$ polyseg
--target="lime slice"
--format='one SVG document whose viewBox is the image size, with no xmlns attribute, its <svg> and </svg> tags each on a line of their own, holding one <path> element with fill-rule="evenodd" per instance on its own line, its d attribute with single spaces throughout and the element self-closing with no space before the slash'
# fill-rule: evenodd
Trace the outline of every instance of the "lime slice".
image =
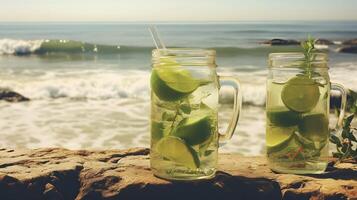
<svg viewBox="0 0 357 200">
<path fill-rule="evenodd" d="M 153 69 L 151 77 L 151 85 L 152 89 L 158 98 L 162 100 L 169 101 L 175 101 L 181 99 L 194 91 L 198 88 L 200 84 L 198 80 L 194 79 L 189 71 L 178 67 L 166 68 L 158 69 Z"/>
<path fill-rule="evenodd" d="M 301 144 L 298 143 L 295 134 L 293 134 L 291 138 L 281 147 L 278 149 L 274 149 L 274 151 L 268 149 L 269 158 L 271 159 L 275 159 L 283 161 L 291 160 L 289 161 L 296 161 L 305 160 L 305 152 L 302 151 L 305 150 L 301 148 Z"/>
<path fill-rule="evenodd" d="M 286 128 L 280 127 L 268 127 L 266 135 L 266 141 L 267 153 L 270 153 L 280 151 L 284 149 L 288 145 L 290 141 L 293 138 L 294 134 L 295 130 L 296 132 L 297 127 L 293 126 L 294 127 L 284 127 Z"/>
<path fill-rule="evenodd" d="M 157 144 L 157 151 L 164 157 L 174 162 L 176 162 L 185 166 L 189 168 L 194 169 L 198 168 L 200 164 L 200 161 L 198 156 L 194 149 L 188 145 L 181 139 L 177 137 L 172 136 L 168 136 L 160 140 Z"/>
<path fill-rule="evenodd" d="M 307 112 L 313 109 L 316 105 L 319 99 L 320 95 L 318 86 L 315 82 L 314 80 L 305 76 L 296 76 L 298 77 L 291 78 L 285 85 L 283 89 L 281 94 L 281 98 L 284 104 L 290 109 L 297 112 Z"/>
<path fill-rule="evenodd" d="M 190 145 L 195 145 L 200 144 L 206 141 L 211 135 L 211 123 L 210 116 L 206 114 L 207 115 L 198 115 L 183 119 L 178 125 L 176 130 L 173 133 L 173 135 L 183 139 L 184 140 Z"/>
<path fill-rule="evenodd" d="M 298 125 L 299 121 L 301 118 L 301 114 L 297 113 L 298 112 L 291 111 L 283 107 L 276 107 L 278 108 L 273 108 L 268 110 L 267 112 L 267 116 L 270 122 L 271 123 L 275 125 L 275 126 L 286 127 Z"/>
<path fill-rule="evenodd" d="M 328 128 L 328 122 L 329 124 L 327 117 L 323 114 L 310 114 L 312 115 L 307 115 L 303 117 L 299 124 L 299 133 L 305 138 L 310 140 L 314 142 L 319 142 L 326 141 L 329 135 Z"/>
</svg>

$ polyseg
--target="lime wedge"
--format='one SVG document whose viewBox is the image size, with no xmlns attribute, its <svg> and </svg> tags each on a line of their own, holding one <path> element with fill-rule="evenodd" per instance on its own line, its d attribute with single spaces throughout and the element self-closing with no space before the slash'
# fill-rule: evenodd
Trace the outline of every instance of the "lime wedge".
<svg viewBox="0 0 357 200">
<path fill-rule="evenodd" d="M 313 109 L 316 105 L 319 99 L 320 95 L 318 86 L 315 82 L 314 80 L 305 76 L 297 76 L 295 77 L 290 79 L 285 85 L 283 89 L 281 94 L 281 98 L 284 104 L 290 109 L 297 112 L 307 112 Z"/>
<path fill-rule="evenodd" d="M 328 128 L 328 122 L 329 124 L 327 117 L 323 114 L 310 114 L 312 115 L 307 115 L 303 117 L 299 124 L 299 133 L 305 138 L 310 140 L 314 142 L 319 142 L 326 141 L 329 135 Z"/>
<path fill-rule="evenodd" d="M 195 169 L 199 167 L 200 163 L 199 157 L 194 149 L 188 145 L 181 139 L 177 137 L 172 136 L 168 136 L 160 140 L 157 144 L 157 151 L 164 157 L 174 162 L 176 162 L 185 166 L 192 169 Z"/>
<path fill-rule="evenodd" d="M 297 127 L 293 126 L 294 127 L 284 127 L 286 128 L 280 127 L 268 127 L 266 135 L 266 141 L 267 153 L 270 153 L 280 151 L 284 149 L 288 145 L 290 141 L 293 138 L 294 134 L 295 130 L 296 132 Z"/>
<path fill-rule="evenodd" d="M 181 138 L 186 141 L 189 145 L 195 145 L 200 144 L 206 141 L 211 135 L 211 124 L 210 115 L 205 114 L 207 115 L 198 115 L 183 119 L 178 125 L 176 130 L 173 133 L 174 136 Z"/>
<path fill-rule="evenodd" d="M 271 151 L 269 152 L 268 150 L 269 158 L 280 160 L 281 159 L 285 161 L 287 161 L 287 159 L 291 161 L 298 161 L 305 160 L 305 152 L 301 152 L 304 150 L 300 147 L 302 146 L 297 142 L 296 136 L 294 133 L 290 140 L 287 141 L 285 145 L 278 150 Z"/>
<path fill-rule="evenodd" d="M 299 121 L 301 118 L 301 114 L 297 113 L 298 112 L 291 111 L 283 107 L 276 107 L 278 108 L 273 108 L 268 110 L 267 112 L 267 116 L 270 122 L 271 123 L 276 126 L 285 127 L 293 126 L 298 125 Z"/>
<path fill-rule="evenodd" d="M 178 67 L 167 67 L 162 69 L 156 68 L 158 69 L 153 69 L 151 77 L 151 87 L 154 92 L 158 98 L 162 100 L 169 101 L 175 101 L 181 99 L 194 91 L 198 88 L 200 84 L 198 80 L 194 79 L 189 71 Z"/>
</svg>

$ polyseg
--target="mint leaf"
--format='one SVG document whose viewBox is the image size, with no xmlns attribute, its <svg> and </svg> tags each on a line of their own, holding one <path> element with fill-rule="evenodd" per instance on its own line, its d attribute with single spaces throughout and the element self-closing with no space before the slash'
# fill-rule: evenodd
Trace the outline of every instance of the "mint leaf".
<svg viewBox="0 0 357 200">
<path fill-rule="evenodd" d="M 342 146 L 340 139 L 336 136 L 332 134 L 331 133 L 330 142 L 334 144 L 335 144 L 339 147 L 343 147 Z"/>
<path fill-rule="evenodd" d="M 182 113 L 189 114 L 191 113 L 191 106 L 188 104 L 181 104 L 179 107 L 179 108 Z"/>
</svg>

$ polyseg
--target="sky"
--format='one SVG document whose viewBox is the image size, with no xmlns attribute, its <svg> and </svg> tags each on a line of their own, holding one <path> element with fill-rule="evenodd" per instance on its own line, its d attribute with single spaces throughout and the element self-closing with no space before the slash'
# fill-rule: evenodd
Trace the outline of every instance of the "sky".
<svg viewBox="0 0 357 200">
<path fill-rule="evenodd" d="M 0 21 L 82 21 L 260 21 L 283 20 L 357 20 L 357 0 L 0 0 Z"/>
</svg>

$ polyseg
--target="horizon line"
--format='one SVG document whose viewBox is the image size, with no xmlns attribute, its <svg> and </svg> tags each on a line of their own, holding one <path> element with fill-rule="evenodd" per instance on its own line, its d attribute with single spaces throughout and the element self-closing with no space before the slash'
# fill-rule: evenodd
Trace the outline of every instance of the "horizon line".
<svg viewBox="0 0 357 200">
<path fill-rule="evenodd" d="M 54 20 L 52 21 L 36 21 L 38 20 L 32 21 L 1 21 L 0 19 L 0 23 L 164 23 L 162 24 L 171 23 L 232 23 L 253 22 L 357 22 L 357 19 L 346 20 L 344 19 L 325 19 L 321 20 L 317 19 L 313 19 L 311 20 L 194 20 L 190 21 L 180 20 L 166 20 L 168 21 L 162 20 L 147 20 L 149 21 L 141 20 L 122 20 L 124 21 L 116 20 L 97 20 L 99 21 L 93 20 L 94 21 L 89 20 L 67 21 Z"/>
</svg>

